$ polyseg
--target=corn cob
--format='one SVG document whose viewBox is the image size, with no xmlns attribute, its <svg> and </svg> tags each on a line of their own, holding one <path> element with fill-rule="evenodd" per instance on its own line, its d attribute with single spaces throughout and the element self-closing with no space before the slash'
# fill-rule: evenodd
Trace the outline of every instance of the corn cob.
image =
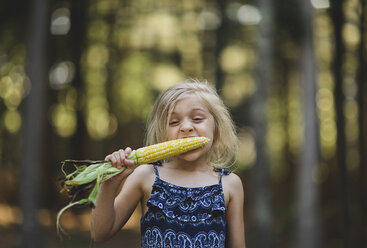
<svg viewBox="0 0 367 248">
<path fill-rule="evenodd" d="M 129 155 L 128 159 L 134 160 L 135 164 L 138 165 L 150 163 L 155 162 L 160 160 L 178 155 L 186 152 L 200 147 L 207 143 L 209 139 L 205 137 L 191 137 L 193 138 L 178 139 L 165 142 L 145 147 L 135 150 Z"/>
<path fill-rule="evenodd" d="M 60 225 L 60 219 L 62 214 L 68 209 L 76 205 L 81 205 L 94 206 L 96 199 L 100 183 L 124 171 L 125 167 L 118 169 L 112 166 L 111 162 L 103 161 L 75 160 L 65 160 L 62 164 L 62 170 L 65 176 L 62 186 L 74 199 L 77 198 L 77 194 L 91 188 L 93 188 L 88 197 L 71 203 L 59 211 L 57 218 L 57 230 L 60 236 L 60 231 L 63 231 Z M 131 152 L 128 159 L 133 160 L 136 166 L 154 162 L 178 155 L 205 145 L 210 140 L 205 137 L 191 137 L 193 138 L 178 139 L 140 148 Z M 64 170 L 64 165 L 72 163 L 76 169 L 71 173 L 67 174 Z"/>
<path fill-rule="evenodd" d="M 191 137 L 193 138 L 177 139 L 141 148 L 132 151 L 128 158 L 129 160 L 133 160 L 136 166 L 154 162 L 178 155 L 205 145 L 210 140 L 205 137 Z M 89 166 L 82 165 L 76 166 L 77 160 L 65 160 L 64 162 L 70 162 L 74 163 L 76 167 L 76 171 L 68 175 L 64 172 L 66 176 L 64 184 L 66 187 L 71 186 L 75 186 L 89 183 L 95 180 L 98 176 L 102 175 L 101 180 L 104 181 L 121 172 L 126 168 L 118 169 L 112 166 L 110 162 L 104 161 L 95 162 L 91 161 Z"/>
</svg>

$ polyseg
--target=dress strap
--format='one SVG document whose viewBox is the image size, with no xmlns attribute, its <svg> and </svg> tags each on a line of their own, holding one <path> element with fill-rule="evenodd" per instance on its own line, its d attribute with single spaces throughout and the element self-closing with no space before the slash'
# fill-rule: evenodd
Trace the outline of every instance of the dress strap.
<svg viewBox="0 0 367 248">
<path fill-rule="evenodd" d="M 223 175 L 227 175 L 231 173 L 231 171 L 223 168 L 216 168 L 215 171 L 220 172 L 220 178 L 219 183 L 221 186 L 222 182 L 222 179 Z"/>
<path fill-rule="evenodd" d="M 224 173 L 224 169 L 222 168 L 220 171 L 220 179 L 219 183 L 222 184 L 222 178 Z"/>
<path fill-rule="evenodd" d="M 158 179 L 159 177 L 159 173 L 157 167 L 157 165 L 161 165 L 161 163 L 152 163 L 155 174 Z"/>
</svg>

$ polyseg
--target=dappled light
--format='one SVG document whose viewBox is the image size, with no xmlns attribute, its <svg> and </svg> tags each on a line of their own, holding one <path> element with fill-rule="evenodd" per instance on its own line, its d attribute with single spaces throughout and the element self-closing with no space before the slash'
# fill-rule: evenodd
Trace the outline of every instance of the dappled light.
<svg viewBox="0 0 367 248">
<path fill-rule="evenodd" d="M 22 67 L 19 65 L 15 65 L 11 63 L 2 66 L 2 73 L 0 81 L 0 95 L 3 99 L 6 106 L 10 109 L 16 109 L 20 104 L 22 100 L 25 96 L 29 87 L 28 82 Z"/>
<path fill-rule="evenodd" d="M 5 227 L 7 226 L 21 223 L 21 213 L 20 209 L 16 207 L 12 207 L 8 205 L 4 204 L 0 204 L 0 226 Z"/>
<path fill-rule="evenodd" d="M 107 22 L 103 20 L 98 19 L 96 20 L 92 20 L 89 24 L 89 26 L 87 30 L 87 36 L 89 40 L 94 41 L 99 41 L 106 42 L 109 36 L 110 28 Z"/>
<path fill-rule="evenodd" d="M 254 66 L 254 53 L 251 49 L 247 49 L 237 45 L 233 45 L 227 47 L 223 50 L 220 58 L 220 62 L 222 67 L 225 72 L 231 73 L 243 70 L 249 67 L 251 67 L 250 68 Z"/>
<path fill-rule="evenodd" d="M 60 9 L 56 9 L 52 14 L 51 19 L 51 24 L 50 26 L 51 30 L 51 34 L 56 35 L 66 35 L 69 31 L 71 26 L 70 15 L 70 10 L 67 8 L 58 8 Z"/>
<path fill-rule="evenodd" d="M 67 83 L 68 85 L 74 78 L 75 72 L 75 68 L 74 64 L 70 61 L 63 61 L 56 64 L 50 69 L 49 78 L 51 88 L 55 89 L 59 89 L 67 87 Z"/>
<path fill-rule="evenodd" d="M 250 74 L 246 73 L 238 73 L 240 74 L 231 75 L 226 77 L 225 83 L 221 93 L 221 95 L 225 103 L 230 107 L 234 107 L 238 106 L 241 102 L 248 98 L 252 96 L 256 89 L 256 85 L 253 78 Z"/>
<path fill-rule="evenodd" d="M 239 105 L 244 101 L 252 96 L 256 90 L 256 83 L 253 75 L 253 71 L 256 66 L 256 55 L 253 47 L 249 45 L 243 45 L 239 43 L 236 43 L 223 48 L 218 61 L 223 71 L 226 75 L 221 93 L 222 98 L 228 106 L 233 108 Z"/>
<path fill-rule="evenodd" d="M 358 25 L 360 21 L 359 17 L 359 13 L 354 10 L 361 8 L 359 1 L 349 1 L 344 10 L 346 18 L 346 22 L 343 27 L 342 32 L 342 36 L 346 49 L 346 55 L 344 58 L 344 63 L 343 68 L 344 72 L 343 83 L 343 93 L 345 97 L 345 100 L 343 104 L 343 110 L 345 121 L 345 125 L 346 131 L 345 136 L 347 149 L 346 156 L 348 162 L 347 165 L 348 170 L 353 171 L 357 171 L 360 166 L 360 154 L 358 150 L 359 139 L 363 138 L 360 134 L 359 118 L 360 112 L 358 105 L 357 98 L 358 87 L 357 82 L 359 76 L 358 73 L 358 60 L 360 52 L 359 48 L 361 40 L 361 33 Z"/>
<path fill-rule="evenodd" d="M 333 31 L 330 17 L 323 12 L 320 12 L 317 16 L 315 22 L 315 29 L 316 27 L 315 37 L 317 40 L 315 49 L 316 49 L 318 55 L 317 59 L 320 66 L 317 77 L 318 83 L 318 89 L 316 93 L 316 103 L 318 110 L 318 114 L 320 122 L 320 141 L 322 157 L 326 160 L 330 159 L 335 155 L 337 142 L 337 132 L 335 108 L 335 99 L 334 95 L 335 87 L 335 81 L 331 71 L 333 58 L 332 37 Z"/>
<path fill-rule="evenodd" d="M 243 5 L 239 7 L 237 14 L 237 18 L 240 23 L 244 25 L 252 25 L 257 24 L 261 21 L 262 17 L 260 12 L 259 9 L 254 6 L 248 5 Z"/>
<path fill-rule="evenodd" d="M 178 82 L 182 82 L 185 78 L 182 72 L 177 66 L 171 64 L 165 63 L 166 64 L 161 63 L 163 64 L 158 64 L 154 66 L 150 80 L 151 84 L 153 85 L 156 90 L 161 91 L 169 87 Z"/>
<path fill-rule="evenodd" d="M 67 105 L 63 104 L 56 104 L 58 105 L 51 106 L 50 110 L 51 112 L 52 123 L 58 135 L 62 137 L 69 137 L 73 135 L 75 133 L 76 129 L 76 115 L 75 110 Z"/>
<path fill-rule="evenodd" d="M 252 129 L 248 127 L 243 127 L 238 133 L 239 140 L 240 144 L 239 149 L 240 150 L 238 158 L 238 163 L 241 169 L 247 169 L 252 167 L 256 158 L 256 152 L 254 140 L 254 134 Z"/>
<path fill-rule="evenodd" d="M 114 93 L 113 98 L 115 105 L 123 114 L 117 116 L 121 122 L 128 122 L 134 118 L 145 120 L 153 102 L 153 97 L 151 89 L 152 86 L 148 77 L 151 76 L 152 71 L 148 71 L 151 65 L 151 62 L 148 57 L 141 54 L 133 54 L 121 62 L 119 69 L 116 73 L 116 79 L 113 85 Z"/>
<path fill-rule="evenodd" d="M 220 27 L 221 23 L 221 18 L 219 14 L 216 11 L 204 10 L 201 12 L 200 12 L 197 18 L 198 18 L 198 25 L 201 30 L 215 30 Z"/>
<path fill-rule="evenodd" d="M 132 27 L 131 42 L 132 47 L 144 49 L 150 49 L 152 48 L 160 50 L 163 52 L 171 52 L 176 50 L 177 44 L 177 38 L 179 35 L 180 28 L 176 18 L 168 13 L 160 12 L 145 16 L 141 16 L 137 21 L 134 27 Z"/>
<path fill-rule="evenodd" d="M 316 9 L 325 9 L 330 7 L 330 4 L 329 0 L 311 0 L 311 2 L 312 6 Z"/>
<path fill-rule="evenodd" d="M 14 134 L 18 134 L 22 125 L 22 117 L 19 111 L 19 107 L 22 101 L 26 96 L 30 89 L 31 85 L 24 71 L 24 67 L 22 65 L 23 62 L 21 58 L 22 54 L 21 46 L 18 46 L 19 50 L 14 53 L 12 57 L 9 58 L 9 56 L 5 54 L 1 55 L 0 64 L 0 100 L 1 98 L 5 108 L 0 113 L 1 118 L 3 122 L 3 126 L 9 133 Z M 0 150 L 1 148 L 1 142 L 0 143 Z"/>
<path fill-rule="evenodd" d="M 19 111 L 15 110 L 9 110 L 4 113 L 4 123 L 6 130 L 7 130 L 11 133 L 17 133 L 20 129 L 22 123 L 22 119 L 20 114 Z"/>
</svg>

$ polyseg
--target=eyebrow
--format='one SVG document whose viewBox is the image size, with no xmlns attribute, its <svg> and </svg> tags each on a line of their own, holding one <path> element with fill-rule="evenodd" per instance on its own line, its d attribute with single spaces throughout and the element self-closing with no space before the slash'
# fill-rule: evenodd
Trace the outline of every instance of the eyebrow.
<svg viewBox="0 0 367 248">
<path fill-rule="evenodd" d="M 196 107 L 191 110 L 196 110 L 205 111 L 205 109 L 200 107 Z M 173 114 L 177 114 L 177 112 L 173 111 L 172 110 L 171 115 Z"/>
</svg>

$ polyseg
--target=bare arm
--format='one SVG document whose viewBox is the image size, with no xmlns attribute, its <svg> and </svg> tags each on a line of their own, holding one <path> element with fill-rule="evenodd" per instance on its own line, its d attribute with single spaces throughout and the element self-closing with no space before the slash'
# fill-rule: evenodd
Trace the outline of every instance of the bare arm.
<svg viewBox="0 0 367 248">
<path fill-rule="evenodd" d="M 227 226 L 227 247 L 234 248 L 246 248 L 245 241 L 244 216 L 243 212 L 244 200 L 244 194 L 242 182 L 238 176 L 234 174 L 231 174 L 225 178 L 228 180 L 223 180 L 224 186 L 229 192 L 229 200 L 226 212 Z"/>
<path fill-rule="evenodd" d="M 105 182 L 101 183 L 97 197 L 95 207 L 92 211 L 91 220 L 91 234 L 93 241 L 100 242 L 107 240 L 119 230 L 128 220 L 135 208 L 142 194 L 139 188 L 138 181 L 136 180 L 129 180 L 128 176 L 134 171 L 134 162 L 126 159 L 132 150 L 128 148 L 124 150 L 120 150 L 109 155 L 104 159 L 111 161 L 115 167 L 120 168 L 124 166 L 126 167 L 125 171 Z M 118 191 L 122 182 L 126 178 L 127 178 L 122 189 L 118 195 Z"/>
</svg>

